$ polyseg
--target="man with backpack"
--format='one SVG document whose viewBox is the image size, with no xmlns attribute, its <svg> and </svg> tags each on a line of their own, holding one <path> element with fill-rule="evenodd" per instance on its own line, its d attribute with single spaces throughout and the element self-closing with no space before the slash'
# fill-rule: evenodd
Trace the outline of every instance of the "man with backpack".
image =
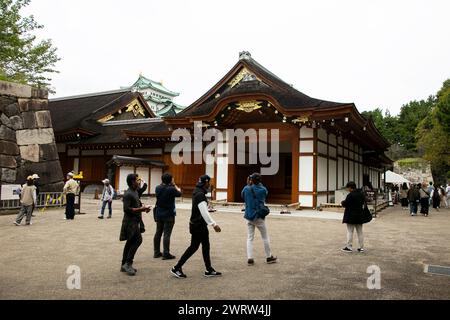
<svg viewBox="0 0 450 320">
<path fill-rule="evenodd" d="M 272 256 L 269 237 L 265 221 L 265 218 L 269 211 L 265 205 L 266 198 L 268 194 L 266 187 L 261 183 L 261 175 L 258 173 L 254 173 L 249 177 L 248 184 L 242 191 L 241 195 L 245 203 L 245 213 L 244 217 L 247 222 L 248 231 L 247 244 L 247 248 L 248 266 L 254 266 L 253 249 L 253 242 L 256 227 L 259 230 L 264 243 L 266 258 L 266 263 L 271 264 L 277 262 L 277 257 Z"/>
</svg>

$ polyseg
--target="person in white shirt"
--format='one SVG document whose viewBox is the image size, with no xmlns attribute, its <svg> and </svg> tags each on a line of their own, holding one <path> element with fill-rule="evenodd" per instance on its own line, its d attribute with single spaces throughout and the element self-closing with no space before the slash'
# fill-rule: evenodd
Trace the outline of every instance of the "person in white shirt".
<svg viewBox="0 0 450 320">
<path fill-rule="evenodd" d="M 104 217 L 104 212 L 107 204 L 108 206 L 109 214 L 107 218 L 110 219 L 112 218 L 112 203 L 114 195 L 114 189 L 111 185 L 109 179 L 105 179 L 101 182 L 103 182 L 104 186 L 101 198 L 102 204 L 100 215 L 98 218 L 101 219 L 105 218 Z"/>
<path fill-rule="evenodd" d="M 26 218 L 26 225 L 31 225 L 31 219 L 32 215 L 33 207 L 37 205 L 36 189 L 32 176 L 27 177 L 27 183 L 23 187 L 21 191 L 21 196 L 20 200 L 21 204 L 21 208 L 17 217 L 14 223 L 16 226 L 20 226 L 22 221 L 25 216 Z"/>
<path fill-rule="evenodd" d="M 207 175 L 205 175 L 200 178 L 193 193 L 192 208 L 192 214 L 190 220 L 191 245 L 187 249 L 180 259 L 176 266 L 175 266 L 170 270 L 171 274 L 178 278 L 186 278 L 186 275 L 183 273 L 182 268 L 187 261 L 199 248 L 202 244 L 202 250 L 203 258 L 206 269 L 204 273 L 204 277 L 214 277 L 221 276 L 223 273 L 218 272 L 212 267 L 210 257 L 210 247 L 208 226 L 211 226 L 217 232 L 221 232 L 221 229 L 217 223 L 211 217 L 208 210 L 208 203 L 206 195 L 209 191 L 211 178 Z"/>
</svg>

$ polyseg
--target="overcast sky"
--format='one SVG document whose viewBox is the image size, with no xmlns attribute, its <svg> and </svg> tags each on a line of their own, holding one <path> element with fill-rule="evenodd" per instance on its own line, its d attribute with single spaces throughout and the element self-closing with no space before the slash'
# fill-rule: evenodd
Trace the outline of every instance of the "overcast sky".
<svg viewBox="0 0 450 320">
<path fill-rule="evenodd" d="M 316 98 L 341 102 L 355 102 L 360 111 L 381 107 L 396 115 L 404 103 L 416 99 L 423 99 L 437 92 L 446 78 L 450 78 L 450 0 L 364 1 L 360 0 L 298 1 L 246 1 L 242 0 L 212 1 L 85 0 L 34 0 L 24 13 L 31 13 L 46 28 L 38 35 L 52 39 L 62 60 L 57 67 L 60 73 L 54 76 L 53 84 L 57 97 L 109 90 L 131 85 L 140 73 L 156 81 L 162 81 L 167 88 L 182 93 L 175 101 L 186 106 L 198 98 L 217 82 L 238 61 L 238 52 L 248 50 L 257 61 L 302 92 Z"/>
</svg>

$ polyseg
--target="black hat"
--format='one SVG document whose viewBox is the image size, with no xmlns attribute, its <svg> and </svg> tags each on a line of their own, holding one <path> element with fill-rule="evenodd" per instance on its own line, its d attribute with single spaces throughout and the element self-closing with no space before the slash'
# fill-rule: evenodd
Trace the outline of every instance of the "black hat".
<svg viewBox="0 0 450 320">
<path fill-rule="evenodd" d="M 210 176 L 208 175 L 204 175 L 199 178 L 199 182 L 198 183 L 202 185 L 203 185 L 211 180 Z"/>
</svg>

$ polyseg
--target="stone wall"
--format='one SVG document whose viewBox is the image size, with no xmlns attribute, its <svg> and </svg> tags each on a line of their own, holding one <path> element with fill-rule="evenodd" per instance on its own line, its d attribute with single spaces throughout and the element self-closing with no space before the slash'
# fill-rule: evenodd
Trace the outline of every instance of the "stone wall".
<svg viewBox="0 0 450 320">
<path fill-rule="evenodd" d="M 409 158 L 405 159 L 400 159 L 394 163 L 394 172 L 399 174 L 413 183 L 433 182 L 433 178 L 430 163 L 420 158 Z"/>
<path fill-rule="evenodd" d="M 29 86 L 0 81 L 0 184 L 23 184 L 27 176 L 36 173 L 40 176 L 41 191 L 62 191 L 63 185 L 63 176 L 57 152 L 48 103 L 48 91 L 36 89 Z"/>
</svg>

